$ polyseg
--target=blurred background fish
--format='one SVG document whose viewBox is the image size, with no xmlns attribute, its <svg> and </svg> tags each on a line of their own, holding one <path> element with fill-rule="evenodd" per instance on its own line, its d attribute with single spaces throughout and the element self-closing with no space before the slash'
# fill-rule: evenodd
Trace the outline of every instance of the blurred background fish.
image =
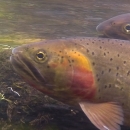
<svg viewBox="0 0 130 130">
<path fill-rule="evenodd" d="M 130 40 L 130 13 L 125 13 L 127 14 L 122 14 L 111 18 L 107 20 L 100 23 L 96 28 L 96 30 L 107 37 L 120 39 L 129 40 Z"/>
</svg>

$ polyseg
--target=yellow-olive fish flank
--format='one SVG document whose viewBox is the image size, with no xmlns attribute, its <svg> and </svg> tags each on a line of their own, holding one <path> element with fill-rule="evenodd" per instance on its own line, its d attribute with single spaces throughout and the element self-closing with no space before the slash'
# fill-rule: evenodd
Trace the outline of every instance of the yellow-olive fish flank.
<svg viewBox="0 0 130 130">
<path fill-rule="evenodd" d="M 90 120 L 98 129 L 103 130 L 120 130 L 120 125 L 130 125 L 130 42 L 126 40 L 109 39 L 105 38 L 83 37 L 76 38 L 72 38 L 55 40 L 47 40 L 42 42 L 29 44 L 20 46 L 13 49 L 12 54 L 10 58 L 12 64 L 15 70 L 25 81 L 38 90 L 50 96 L 51 97 L 68 104 L 77 107 L 78 103 L 86 115 Z"/>
<path fill-rule="evenodd" d="M 115 38 L 119 39 L 130 40 L 130 13 L 126 13 L 128 14 L 124 14 L 116 16 L 105 21 L 99 24 L 96 28 L 97 31 L 103 34 L 107 37 Z"/>
</svg>

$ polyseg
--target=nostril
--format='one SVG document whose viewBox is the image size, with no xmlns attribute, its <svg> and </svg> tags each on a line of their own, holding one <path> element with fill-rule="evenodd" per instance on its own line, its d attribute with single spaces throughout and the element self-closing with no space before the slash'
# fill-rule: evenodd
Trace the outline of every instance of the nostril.
<svg viewBox="0 0 130 130">
<path fill-rule="evenodd" d="M 13 48 L 12 51 L 12 55 L 15 54 L 24 52 L 18 48 L 20 47 L 15 47 L 17 48 Z"/>
<path fill-rule="evenodd" d="M 12 56 L 15 52 L 15 48 L 13 48 L 12 51 Z"/>
<path fill-rule="evenodd" d="M 98 32 L 102 32 L 103 31 L 103 27 L 100 23 L 96 28 L 96 29 Z"/>
<path fill-rule="evenodd" d="M 19 53 L 18 52 L 18 48 L 17 50 L 18 47 L 14 48 L 12 50 L 12 55 Z"/>
</svg>

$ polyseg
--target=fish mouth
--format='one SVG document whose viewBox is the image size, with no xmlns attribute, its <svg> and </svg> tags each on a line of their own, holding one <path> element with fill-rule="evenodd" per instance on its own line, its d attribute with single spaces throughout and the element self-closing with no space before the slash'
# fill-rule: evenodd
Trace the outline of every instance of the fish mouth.
<svg viewBox="0 0 130 130">
<path fill-rule="evenodd" d="M 34 82 L 36 82 L 43 85 L 45 84 L 45 80 L 44 78 L 39 72 L 34 65 L 30 62 L 29 61 L 29 60 L 22 55 L 22 52 L 18 52 L 14 51 L 17 49 L 13 49 L 12 51 L 12 55 L 10 56 L 10 60 L 12 64 L 12 67 L 13 65 L 15 71 L 22 77 L 26 80 L 29 80 L 24 78 L 29 77 L 30 80 Z"/>
</svg>

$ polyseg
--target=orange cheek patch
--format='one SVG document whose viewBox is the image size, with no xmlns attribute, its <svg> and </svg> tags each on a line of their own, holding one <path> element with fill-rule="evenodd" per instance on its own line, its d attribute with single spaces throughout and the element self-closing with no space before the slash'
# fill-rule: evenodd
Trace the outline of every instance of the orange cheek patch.
<svg viewBox="0 0 130 130">
<path fill-rule="evenodd" d="M 89 60 L 86 56 L 78 52 L 77 54 L 70 52 L 69 54 L 72 60 L 73 58 L 74 62 L 72 65 L 73 67 L 73 74 L 72 72 L 73 78 L 71 86 L 71 89 L 72 93 L 78 97 L 85 100 L 86 99 L 90 99 L 94 97 L 96 90 L 94 82 L 94 77 L 92 72 L 92 68 Z"/>
<path fill-rule="evenodd" d="M 82 99 L 91 99 L 94 95 L 95 93 L 94 80 L 93 76 L 91 71 L 87 71 L 86 69 L 76 67 L 75 69 L 74 67 L 75 72 L 74 70 L 72 85 L 71 83 L 71 88 L 74 94 Z"/>
</svg>

